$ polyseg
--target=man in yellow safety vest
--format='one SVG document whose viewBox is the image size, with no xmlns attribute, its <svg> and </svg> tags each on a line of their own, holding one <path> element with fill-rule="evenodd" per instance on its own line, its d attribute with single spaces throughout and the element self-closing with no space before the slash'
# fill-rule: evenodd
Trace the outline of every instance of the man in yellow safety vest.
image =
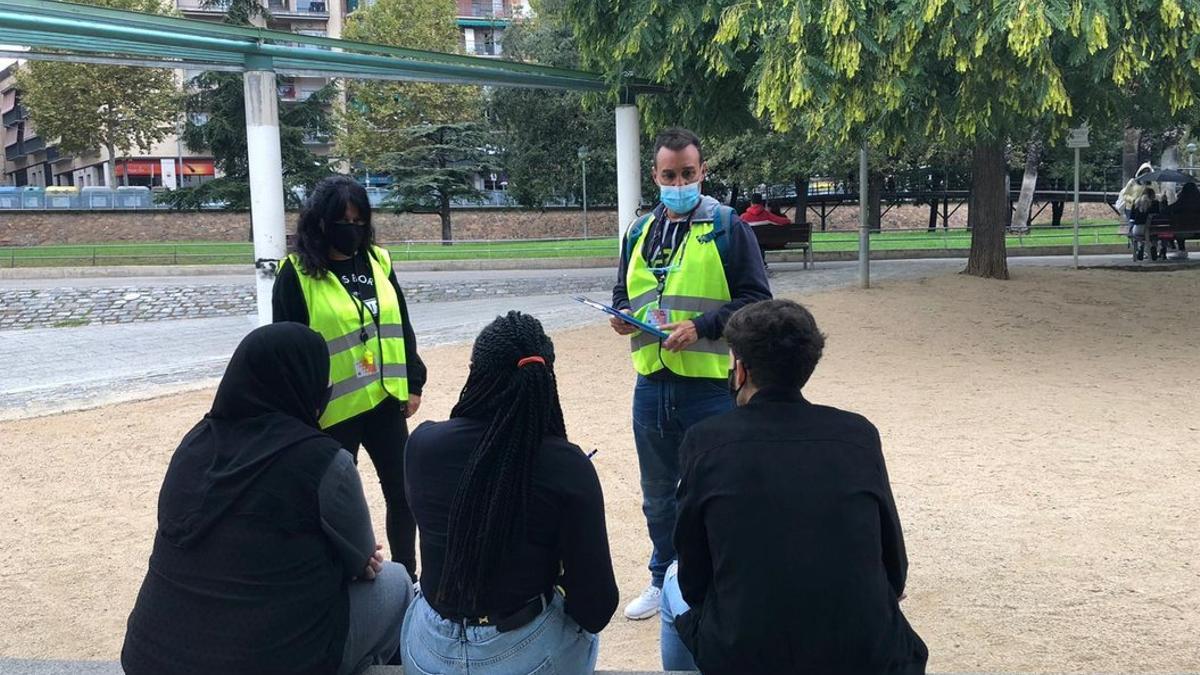
<svg viewBox="0 0 1200 675">
<path fill-rule="evenodd" d="M 699 138 L 689 130 L 674 128 L 659 133 L 654 146 L 654 179 L 660 188 L 660 205 L 631 225 L 624 238 L 618 279 L 613 291 L 613 306 L 669 333 L 669 337 L 661 340 L 614 318 L 611 325 L 618 334 L 630 336 L 633 365 L 637 373 L 633 407 L 633 429 L 640 467 L 643 507 L 653 547 L 650 563 L 651 585 L 623 610 L 627 619 L 648 619 L 658 612 L 664 576 L 675 555 L 672 539 L 675 522 L 675 493 L 679 480 L 678 449 L 687 429 L 700 420 L 729 410 L 733 404 L 727 385 L 729 358 L 722 332 L 726 320 L 741 306 L 772 297 L 765 269 L 753 232 L 730 208 L 699 192 L 706 172 Z"/>
</svg>

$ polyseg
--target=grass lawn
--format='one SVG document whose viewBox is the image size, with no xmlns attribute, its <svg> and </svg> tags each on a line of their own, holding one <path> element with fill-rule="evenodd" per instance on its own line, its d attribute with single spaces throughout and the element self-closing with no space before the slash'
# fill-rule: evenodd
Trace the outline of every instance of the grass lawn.
<svg viewBox="0 0 1200 675">
<path fill-rule="evenodd" d="M 53 245 L 26 247 L 0 247 L 0 267 L 153 265 L 174 264 L 249 264 L 253 258 L 253 247 L 250 243 L 206 242 L 156 243 Z M 584 240 L 485 242 L 462 242 L 448 246 L 426 242 L 389 244 L 393 259 L 399 261 L 435 261 L 440 260 L 593 257 L 616 256 L 617 239 L 610 237 Z M 965 230 L 939 230 L 933 233 L 925 231 L 885 232 L 871 235 L 872 250 L 969 249 L 970 233 Z M 1062 245 L 1072 244 L 1072 230 L 1068 227 L 1051 229 L 1047 227 L 1035 230 L 1029 235 L 1007 237 L 1010 248 Z M 814 251 L 855 251 L 858 247 L 858 233 L 853 231 L 814 232 Z M 1120 244 L 1126 241 L 1114 223 L 1082 225 L 1080 239 L 1082 245 Z"/>
</svg>

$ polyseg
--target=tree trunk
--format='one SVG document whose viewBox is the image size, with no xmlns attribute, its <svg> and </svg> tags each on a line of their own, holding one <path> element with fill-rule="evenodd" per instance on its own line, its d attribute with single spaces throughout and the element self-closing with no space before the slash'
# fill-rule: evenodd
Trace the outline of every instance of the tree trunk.
<svg viewBox="0 0 1200 675">
<path fill-rule="evenodd" d="M 1141 130 L 1130 127 L 1124 129 L 1122 153 L 1122 170 L 1121 189 L 1134 176 L 1139 165 L 1140 153 Z"/>
<path fill-rule="evenodd" d="M 929 201 L 929 207 L 928 230 L 930 232 L 936 231 L 938 220 L 938 211 L 939 201 L 937 197 L 931 194 Z"/>
<path fill-rule="evenodd" d="M 105 166 L 105 186 L 111 189 L 116 187 L 115 171 L 116 159 L 115 148 L 111 145 L 107 145 L 106 149 L 109 159 Z"/>
<path fill-rule="evenodd" d="M 452 239 L 452 233 L 450 207 L 450 200 L 447 194 L 440 195 L 440 203 L 438 213 L 441 219 L 442 233 L 442 241 L 443 245 L 447 246 L 451 245 Z"/>
<path fill-rule="evenodd" d="M 1042 152 L 1042 142 L 1037 139 L 1030 141 L 1027 147 L 1024 174 L 1019 197 L 1012 218 L 1012 229 L 1021 232 L 1027 232 L 1030 227 L 1030 214 L 1038 177 L 1038 168 Z"/>
<path fill-rule="evenodd" d="M 1065 202 L 1060 200 L 1051 202 L 1052 220 L 1052 227 L 1060 227 L 1065 208 Z"/>
<path fill-rule="evenodd" d="M 807 222 L 807 196 L 809 185 L 808 177 L 798 175 L 794 177 L 794 182 L 796 194 L 795 201 L 795 211 L 793 218 L 793 223 L 802 223 Z"/>
<path fill-rule="evenodd" d="M 1168 146 L 1164 149 L 1160 159 L 1159 165 L 1155 168 L 1159 170 L 1166 169 L 1179 169 L 1178 152 L 1178 146 L 1174 144 Z M 1165 200 L 1165 204 L 1172 204 L 1175 200 L 1179 186 L 1176 183 L 1164 182 L 1160 184 L 1162 192 L 1158 197 L 1161 200 Z"/>
<path fill-rule="evenodd" d="M 870 171 L 868 175 L 868 192 L 866 205 L 868 209 L 868 229 L 872 232 L 879 232 L 881 229 L 881 198 L 884 185 L 884 176 L 881 172 L 875 171 Z"/>
<path fill-rule="evenodd" d="M 972 225 L 970 255 L 964 273 L 985 278 L 1009 279 L 1006 255 L 1005 225 L 1009 212 L 1008 196 L 1005 191 L 1005 179 L 1007 172 L 1004 141 L 978 140 L 973 150 L 971 200 L 968 218 Z"/>
<path fill-rule="evenodd" d="M 737 183 L 733 183 L 731 187 L 728 203 L 728 206 L 735 209 L 737 208 L 737 200 L 740 195 L 740 187 Z"/>
</svg>

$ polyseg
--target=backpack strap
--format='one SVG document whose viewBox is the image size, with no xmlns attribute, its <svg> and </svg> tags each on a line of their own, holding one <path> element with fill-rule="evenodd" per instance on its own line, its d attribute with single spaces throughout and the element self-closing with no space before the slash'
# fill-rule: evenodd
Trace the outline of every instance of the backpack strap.
<svg viewBox="0 0 1200 675">
<path fill-rule="evenodd" d="M 717 205 L 715 209 L 712 231 L 703 237 L 702 240 L 715 242 L 720 257 L 723 263 L 728 263 L 728 253 L 732 238 L 731 224 L 734 211 L 731 207 L 724 205 Z"/>
<path fill-rule="evenodd" d="M 646 226 L 653 221 L 656 212 L 652 211 L 651 212 L 635 220 L 626 233 L 625 248 L 625 259 L 631 262 L 633 251 Z"/>
</svg>

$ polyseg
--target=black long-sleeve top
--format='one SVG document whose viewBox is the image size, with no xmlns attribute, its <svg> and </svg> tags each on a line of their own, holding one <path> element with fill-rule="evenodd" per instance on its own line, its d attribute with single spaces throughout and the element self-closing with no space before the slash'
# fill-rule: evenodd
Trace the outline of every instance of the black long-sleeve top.
<svg viewBox="0 0 1200 675">
<path fill-rule="evenodd" d="M 426 422 L 413 431 L 406 446 L 405 470 L 407 497 L 419 529 L 423 573 L 421 583 L 432 606 L 445 616 L 502 616 L 522 607 L 526 602 L 556 585 L 564 590 L 565 610 L 583 629 L 596 634 L 608 624 L 617 606 L 618 594 L 609 550 L 601 486 L 593 465 L 579 447 L 561 438 L 546 437 L 534 460 L 523 538 L 513 542 L 505 558 L 496 565 L 493 579 L 476 612 L 468 608 L 439 606 L 436 597 L 445 560 L 451 505 L 468 460 L 487 428 L 488 421 L 456 418 L 440 423 Z"/>
<path fill-rule="evenodd" d="M 299 272 L 294 265 L 288 264 L 280 269 L 273 288 L 272 305 L 274 322 L 291 321 L 309 325 L 309 313 L 298 278 Z M 399 302 L 405 342 L 408 389 L 411 394 L 420 396 L 427 379 L 427 369 L 418 353 L 416 336 L 410 320 L 405 297 L 393 270 L 389 274 L 388 279 L 395 291 Z M 329 261 L 331 273 L 356 297 L 371 309 L 376 299 L 376 293 L 373 287 L 374 279 L 370 278 L 370 266 L 365 253 L 360 252 L 354 258 L 344 261 Z M 378 322 L 378 310 L 372 310 L 372 316 Z M 358 279 L 366 283 L 357 283 L 356 274 Z"/>
<path fill-rule="evenodd" d="M 704 673 L 836 672 L 841 673 L 923 672 L 928 650 L 900 612 L 898 600 L 905 588 L 908 558 L 876 428 L 860 415 L 806 402 L 797 391 L 763 390 L 746 405 L 691 427 L 680 448 L 682 479 L 678 489 L 678 518 L 674 538 L 679 564 L 679 585 L 690 610 L 677 618 L 676 627 Z"/>
<path fill-rule="evenodd" d="M 758 244 L 751 228 L 736 215 L 731 216 L 728 235 L 730 239 L 723 251 L 722 260 L 731 300 L 718 310 L 705 313 L 693 319 L 699 337 L 706 339 L 721 339 L 726 321 L 735 311 L 746 305 L 773 297 Z M 685 220 L 674 223 L 669 221 L 664 206 L 660 204 L 655 210 L 655 219 L 649 226 L 651 230 L 638 254 L 648 261 L 658 247 L 655 242 L 664 237 L 668 240 L 665 245 L 667 249 L 675 249 L 690 230 Z M 626 282 L 629 267 L 628 242 L 623 240 L 621 257 L 617 279 L 612 295 L 613 307 L 619 310 L 631 308 Z M 705 196 L 696 211 L 695 219 L 707 219 L 713 217 L 715 208 L 720 205 L 715 199 Z"/>
</svg>

